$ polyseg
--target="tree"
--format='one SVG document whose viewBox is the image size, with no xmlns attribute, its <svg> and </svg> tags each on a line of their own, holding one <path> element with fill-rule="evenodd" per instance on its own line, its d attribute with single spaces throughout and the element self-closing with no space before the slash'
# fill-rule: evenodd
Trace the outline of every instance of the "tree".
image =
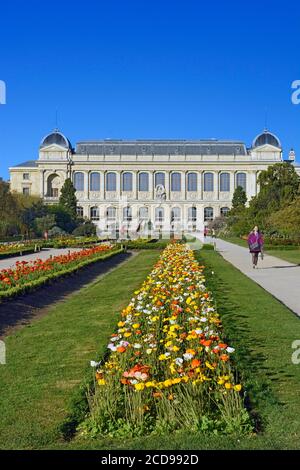
<svg viewBox="0 0 300 470">
<path fill-rule="evenodd" d="M 76 205 L 77 207 L 76 191 L 72 182 L 70 178 L 67 178 L 65 181 L 63 186 L 61 190 L 61 194 L 59 200 L 59 204 L 66 208 L 67 210 L 73 218 L 76 218 Z"/>
<path fill-rule="evenodd" d="M 46 231 L 48 231 L 51 229 L 55 226 L 55 217 L 53 214 L 49 214 L 43 217 L 35 219 L 36 232 L 39 234 L 37 235 L 44 235 L 42 234 Z"/>
<path fill-rule="evenodd" d="M 247 198 L 245 190 L 240 186 L 238 186 L 235 190 L 233 195 L 232 204 L 232 208 L 235 209 L 245 208 L 245 205 L 247 201 Z"/>
<path fill-rule="evenodd" d="M 55 219 L 55 225 L 62 229 L 64 231 L 70 233 L 75 229 L 78 224 L 77 218 L 74 218 L 74 217 L 66 207 L 61 204 L 52 204 L 54 205 L 49 205 L 47 209 L 48 213 L 54 215 Z"/>
<path fill-rule="evenodd" d="M 300 238 L 300 195 L 290 204 L 271 214 L 268 219 L 268 223 L 270 228 L 275 232 L 280 235 L 289 236 L 297 238 Z"/>
</svg>

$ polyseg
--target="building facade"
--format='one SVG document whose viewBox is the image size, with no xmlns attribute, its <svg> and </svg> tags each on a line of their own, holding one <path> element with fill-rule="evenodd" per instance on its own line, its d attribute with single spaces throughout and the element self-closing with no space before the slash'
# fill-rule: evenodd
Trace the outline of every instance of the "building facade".
<svg viewBox="0 0 300 470">
<path fill-rule="evenodd" d="M 181 140 L 138 140 L 134 141 L 110 140 L 78 142 L 74 150 L 68 139 L 56 129 L 43 139 L 40 146 L 38 159 L 26 162 L 10 168 L 11 190 L 39 196 L 47 203 L 58 203 L 61 188 L 66 178 L 71 178 L 75 187 L 78 204 L 78 214 L 91 220 L 98 226 L 100 231 L 110 231 L 123 224 L 133 230 L 139 230 L 140 225 L 150 224 L 154 229 L 169 230 L 174 227 L 201 231 L 208 222 L 218 216 L 226 214 L 230 208 L 234 191 L 237 186 L 241 186 L 246 192 L 249 201 L 259 190 L 257 179 L 259 173 L 270 165 L 283 161 L 282 148 L 279 139 L 272 133 L 265 131 L 255 138 L 250 149 L 241 141 L 199 140 L 195 141 Z M 290 160 L 296 159 L 292 150 L 289 155 Z"/>
</svg>

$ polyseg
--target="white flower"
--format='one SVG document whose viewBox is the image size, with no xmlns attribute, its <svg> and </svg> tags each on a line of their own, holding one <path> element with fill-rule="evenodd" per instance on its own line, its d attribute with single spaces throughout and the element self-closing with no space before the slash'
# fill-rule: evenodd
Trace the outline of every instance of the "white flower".
<svg viewBox="0 0 300 470">
<path fill-rule="evenodd" d="M 176 366 L 177 365 L 179 366 L 182 365 L 183 361 L 183 359 L 179 357 L 175 359 Z"/>
<path fill-rule="evenodd" d="M 117 347 L 112 343 L 111 343 L 106 347 L 112 351 L 116 351 L 117 349 Z"/>
<path fill-rule="evenodd" d="M 193 354 L 188 353 L 184 353 L 183 356 L 183 358 L 187 361 L 193 358 Z"/>
<path fill-rule="evenodd" d="M 226 350 L 228 353 L 233 353 L 235 350 L 235 348 L 229 347 L 227 347 Z"/>
<path fill-rule="evenodd" d="M 200 320 L 202 322 L 206 322 L 209 320 L 205 317 L 201 317 Z"/>
<path fill-rule="evenodd" d="M 197 329 L 195 331 L 197 334 L 201 334 L 203 330 L 199 329 Z"/>
<path fill-rule="evenodd" d="M 114 342 L 118 341 L 121 337 L 119 334 L 118 336 L 114 337 L 111 338 L 111 341 Z"/>
<path fill-rule="evenodd" d="M 101 362 L 97 362 L 92 360 L 93 361 L 90 361 L 91 368 L 92 367 L 98 367 L 99 366 Z"/>
<path fill-rule="evenodd" d="M 136 349 L 140 349 L 142 347 L 141 344 L 137 343 L 136 343 L 132 346 Z"/>
</svg>

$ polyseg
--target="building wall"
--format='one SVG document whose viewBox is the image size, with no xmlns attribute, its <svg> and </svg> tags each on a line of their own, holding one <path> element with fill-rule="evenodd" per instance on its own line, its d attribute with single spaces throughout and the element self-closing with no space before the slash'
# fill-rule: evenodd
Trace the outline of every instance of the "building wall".
<svg viewBox="0 0 300 470">
<path fill-rule="evenodd" d="M 29 188 L 29 195 L 40 196 L 40 172 L 38 168 L 29 168 L 23 167 L 25 168 L 16 168 L 12 171 L 10 171 L 10 186 L 11 190 L 16 192 L 23 193 L 23 188 Z M 27 174 L 29 174 L 29 178 L 28 180 L 23 177 Z"/>
</svg>

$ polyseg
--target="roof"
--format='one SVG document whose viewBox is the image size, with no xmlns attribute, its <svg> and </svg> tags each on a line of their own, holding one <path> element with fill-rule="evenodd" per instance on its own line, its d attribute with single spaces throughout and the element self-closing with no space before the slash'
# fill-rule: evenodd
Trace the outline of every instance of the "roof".
<svg viewBox="0 0 300 470">
<path fill-rule="evenodd" d="M 265 145 L 271 145 L 276 147 L 281 148 L 281 144 L 279 139 L 278 138 L 275 134 L 273 134 L 267 130 L 265 130 L 265 131 L 256 137 L 253 142 L 253 148 L 258 147 Z"/>
<path fill-rule="evenodd" d="M 77 143 L 76 152 L 78 154 L 107 155 L 119 155 L 123 154 L 128 155 L 210 155 L 247 155 L 247 150 L 245 144 L 240 141 L 199 140 L 196 141 L 188 140 L 102 140 L 97 141 L 83 141 Z"/>
<path fill-rule="evenodd" d="M 38 161 L 33 160 L 29 160 L 20 164 L 15 165 L 13 168 L 19 168 L 17 167 L 24 168 L 22 167 L 31 168 L 36 168 L 38 167 L 37 162 Z"/>
<path fill-rule="evenodd" d="M 71 144 L 67 138 L 60 132 L 56 129 L 54 131 L 43 138 L 40 145 L 40 148 L 55 144 L 65 148 L 67 149 L 71 149 Z"/>
</svg>

